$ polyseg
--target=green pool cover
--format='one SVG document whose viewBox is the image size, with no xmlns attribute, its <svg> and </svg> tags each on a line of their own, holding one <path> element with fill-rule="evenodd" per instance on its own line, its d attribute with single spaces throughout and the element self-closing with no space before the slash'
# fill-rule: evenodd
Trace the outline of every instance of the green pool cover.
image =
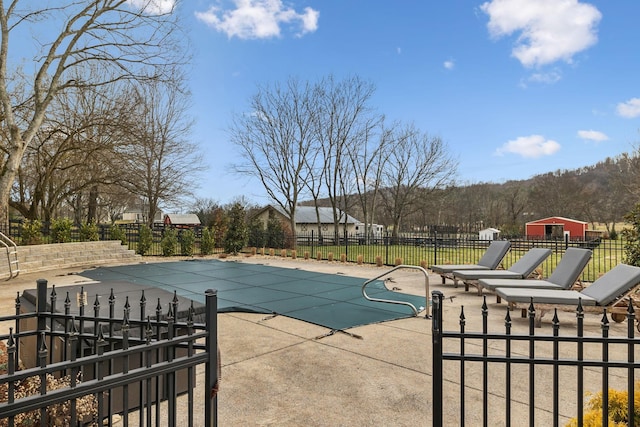
<svg viewBox="0 0 640 427">
<path fill-rule="evenodd" d="M 336 330 L 343 330 L 358 326 L 414 316 L 409 306 L 368 301 L 362 296 L 361 289 L 365 279 L 336 274 L 331 274 L 245 263 L 214 260 L 196 260 L 161 263 L 138 264 L 112 267 L 102 267 L 82 272 L 83 276 L 102 282 L 107 287 L 109 281 L 125 281 L 165 290 L 204 304 L 204 294 L 207 289 L 217 289 L 218 301 L 218 312 L 238 311 L 277 314 L 301 320 Z M 426 308 L 426 298 L 391 291 L 386 288 L 383 281 L 377 281 L 367 285 L 367 294 L 372 297 L 410 302 L 420 310 Z"/>
</svg>

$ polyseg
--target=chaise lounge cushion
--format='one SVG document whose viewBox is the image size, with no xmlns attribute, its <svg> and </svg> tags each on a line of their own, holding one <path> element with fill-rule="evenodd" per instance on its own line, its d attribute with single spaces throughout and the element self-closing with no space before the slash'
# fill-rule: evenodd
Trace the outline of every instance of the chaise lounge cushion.
<svg viewBox="0 0 640 427">
<path fill-rule="evenodd" d="M 529 276 L 535 269 L 539 265 L 551 254 L 551 250 L 547 248 L 532 248 L 507 270 L 453 270 L 454 277 L 463 280 L 476 280 L 493 278 L 508 279 L 523 279 Z"/>
<path fill-rule="evenodd" d="M 504 240 L 505 241 L 493 241 L 489 246 L 481 258 L 479 259 L 478 264 L 453 264 L 449 265 L 445 264 L 431 266 L 430 268 L 434 273 L 441 274 L 451 273 L 455 270 L 473 269 L 478 270 L 488 269 L 493 270 L 497 268 L 512 244 L 508 241 Z"/>
<path fill-rule="evenodd" d="M 606 306 L 615 300 L 619 296 L 640 282 L 640 268 L 624 264 L 620 264 L 598 279 L 590 286 L 586 287 L 582 292 L 583 296 L 592 298 L 597 301 L 598 305 Z M 597 282 L 598 286 L 592 286 Z"/>
<path fill-rule="evenodd" d="M 547 289 L 569 289 L 577 280 L 591 258 L 592 252 L 591 250 L 580 248 L 568 248 L 553 272 L 547 280 L 522 280 L 500 279 L 483 279 L 479 280 L 479 284 L 484 288 L 492 290 L 502 287 L 513 287 L 517 288 L 521 287 Z"/>
<path fill-rule="evenodd" d="M 619 264 L 581 291 L 569 290 L 536 289 L 526 288 L 496 288 L 496 294 L 510 303 L 527 303 L 533 301 L 534 304 L 567 305 L 577 305 L 579 301 L 585 306 L 606 306 L 610 304 L 626 292 L 631 290 L 640 283 L 640 268 L 624 264 Z"/>
<path fill-rule="evenodd" d="M 495 291 L 497 296 L 510 303 L 526 303 L 531 302 L 532 298 L 535 304 L 570 305 L 577 305 L 581 299 L 583 306 L 596 306 L 596 300 L 577 291 L 557 288 L 555 289 L 531 288 L 524 288 L 496 288 Z"/>
</svg>

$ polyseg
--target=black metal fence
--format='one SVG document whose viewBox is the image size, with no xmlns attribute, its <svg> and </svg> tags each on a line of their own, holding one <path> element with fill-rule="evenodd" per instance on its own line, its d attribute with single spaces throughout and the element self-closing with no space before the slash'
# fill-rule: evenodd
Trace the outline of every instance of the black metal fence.
<svg viewBox="0 0 640 427">
<path fill-rule="evenodd" d="M 375 238 L 365 239 L 360 236 L 343 234 L 342 236 L 310 234 L 297 236 L 297 257 L 307 256 L 314 259 L 329 259 L 368 264 L 391 265 L 405 264 L 410 265 L 419 265 L 425 268 L 438 264 L 476 264 L 492 241 L 448 236 L 404 234 L 394 237 L 388 234 Z M 510 239 L 512 246 L 502 262 L 502 267 L 507 268 L 513 264 L 528 250 L 535 247 L 552 249 L 552 255 L 544 261 L 540 267 L 541 274 L 546 278 L 550 275 L 567 248 L 572 247 L 590 248 L 593 252 L 593 256 L 581 276 L 581 280 L 591 282 L 624 260 L 625 244 L 624 240 L 594 240 L 590 241 L 561 239 L 545 240 L 538 238 L 527 238 Z"/>
<path fill-rule="evenodd" d="M 202 255 L 201 247 L 202 237 L 204 226 L 191 226 L 187 227 L 158 223 L 151 230 L 151 239 L 149 248 L 145 251 L 144 255 L 151 256 L 160 256 L 164 254 L 162 241 L 166 231 L 171 229 L 176 231 L 177 240 L 172 255 Z M 95 237 L 101 241 L 114 239 L 111 232 L 113 228 L 118 228 L 124 237 L 123 241 L 128 245 L 129 249 L 137 251 L 140 243 L 140 231 L 143 224 L 139 223 L 124 223 L 122 224 L 97 224 Z M 83 235 L 80 227 L 76 225 L 72 226 L 64 242 L 56 240 L 50 224 L 43 223 L 36 244 L 79 242 L 87 240 Z M 23 221 L 11 219 L 7 230 L 0 230 L 20 246 L 34 243 L 26 240 L 22 229 Z M 183 253 L 185 248 L 182 244 L 181 238 L 186 231 L 193 232 L 194 240 L 191 244 L 191 254 Z M 210 253 L 223 253 L 222 242 L 218 235 L 217 246 Z"/>
<path fill-rule="evenodd" d="M 113 425 L 116 413 L 120 416 L 122 425 L 217 426 L 217 386 L 219 378 L 219 355 L 217 351 L 217 295 L 215 291 L 206 291 L 204 307 L 187 307 L 184 321 L 177 318 L 179 310 L 177 296 L 168 302 L 168 311 L 163 313 L 160 298 L 155 313 L 147 310 L 145 296 L 142 292 L 138 310 L 130 305 L 128 296 L 122 305 L 122 313 L 115 313 L 117 295 L 109 295 L 108 316 L 100 316 L 101 305 L 97 295 L 92 314 L 82 290 L 76 296 L 78 306 L 73 309 L 71 296 L 67 292 L 63 310 L 58 310 L 55 286 L 48 294 L 47 280 L 37 280 L 36 301 L 30 301 L 17 295 L 15 315 L 0 317 L 3 326 L 9 325 L 9 334 L 0 335 L 4 349 L 0 355 L 5 357 L 0 366 L 0 426 L 37 425 Z M 25 306 L 31 306 L 35 310 L 26 312 Z"/>
<path fill-rule="evenodd" d="M 476 263 L 492 240 L 482 240 L 472 237 L 461 237 L 457 234 L 419 233 L 401 233 L 397 236 L 387 233 L 366 237 L 352 233 L 319 233 L 313 231 L 297 234 L 295 246 L 289 235 L 280 239 L 284 247 L 274 248 L 247 247 L 245 251 L 254 251 L 259 254 L 272 254 L 281 255 L 282 251 L 290 257 L 295 249 L 297 257 L 389 266 L 400 264 L 419 265 L 425 268 L 435 264 L 457 264 Z M 531 247 L 552 248 L 552 255 L 544 261 L 540 268 L 543 276 L 549 276 L 568 247 L 585 247 L 593 250 L 593 256 L 582 274 L 581 280 L 590 282 L 623 261 L 625 243 L 623 239 L 571 240 L 564 238 L 546 240 L 527 236 L 509 239 L 513 246 L 501 264 L 506 269 L 514 263 Z M 169 225 L 159 224 L 153 228 L 151 245 L 144 254 L 148 256 L 163 256 L 162 240 L 167 229 L 177 229 L 177 241 L 172 255 L 201 255 L 203 227 L 190 227 L 194 238 L 191 253 L 184 253 L 180 238 L 187 229 Z M 140 224 L 117 224 L 124 233 L 126 243 L 130 249 L 137 251 L 140 240 Z M 12 220 L 7 235 L 21 246 L 21 221 Z M 110 225 L 98 225 L 98 237 L 101 241 L 111 239 Z M 223 253 L 223 237 L 216 235 L 214 254 Z M 76 227 L 71 230 L 71 241 L 82 241 L 80 229 Z M 43 243 L 54 243 L 46 232 L 48 227 L 43 227 Z M 253 246 L 251 240 L 248 246 Z"/>
<path fill-rule="evenodd" d="M 488 312 L 486 301 L 482 307 L 482 332 L 467 332 L 464 310 L 460 312 L 458 331 L 445 331 L 443 325 L 443 294 L 435 290 L 432 294 L 433 395 L 433 426 L 458 424 L 490 425 L 566 425 L 560 421 L 573 417 L 570 425 L 610 425 L 616 417 L 624 423 L 615 425 L 637 425 L 640 416 L 636 394 L 638 386 L 635 382 L 640 365 L 636 359 L 640 341 L 635 335 L 635 313 L 631 303 L 627 315 L 626 337 L 610 336 L 610 324 L 605 310 L 597 334 L 590 337 L 584 323 L 584 313 L 579 305 L 576 312 L 576 330 L 561 331 L 557 312 L 552 323 L 552 335 L 535 334 L 535 310 L 531 306 L 528 313 L 528 333 L 521 334 L 513 333 L 509 312 L 504 319 L 504 333 L 495 333 L 488 329 Z M 584 407 L 587 385 L 592 391 L 594 386 L 601 394 L 596 408 Z M 445 387 L 454 385 L 459 388 L 454 398 Z M 618 388 L 610 389 L 615 372 Z M 457 373 L 458 379 L 452 377 L 451 372 Z M 626 390 L 618 389 L 622 382 Z"/>
</svg>

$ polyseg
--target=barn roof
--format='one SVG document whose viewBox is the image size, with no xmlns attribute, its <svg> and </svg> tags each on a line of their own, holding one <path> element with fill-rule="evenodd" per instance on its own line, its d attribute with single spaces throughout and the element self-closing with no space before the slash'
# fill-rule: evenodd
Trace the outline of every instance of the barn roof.
<svg viewBox="0 0 640 427">
<path fill-rule="evenodd" d="M 165 214 L 165 222 L 168 220 L 170 224 L 175 225 L 200 225 L 201 223 L 199 217 L 195 214 Z"/>
<path fill-rule="evenodd" d="M 526 225 L 533 224 L 553 224 L 570 222 L 582 224 L 588 224 L 587 222 L 560 216 L 554 216 L 531 221 L 526 223 Z"/>
</svg>

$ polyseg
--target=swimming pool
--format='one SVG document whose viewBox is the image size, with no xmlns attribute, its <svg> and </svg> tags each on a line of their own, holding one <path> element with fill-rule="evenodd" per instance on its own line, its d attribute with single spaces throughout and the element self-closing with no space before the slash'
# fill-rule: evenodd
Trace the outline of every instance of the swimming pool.
<svg viewBox="0 0 640 427">
<path fill-rule="evenodd" d="M 123 281 L 165 290 L 203 304 L 205 290 L 213 289 L 218 292 L 218 312 L 231 312 L 236 311 L 277 314 L 308 322 L 336 330 L 344 330 L 358 326 L 415 316 L 412 310 L 406 306 L 368 301 L 362 296 L 361 289 L 365 279 L 349 276 L 238 262 L 214 260 L 191 260 L 170 262 L 137 264 L 108 267 L 100 267 L 82 272 L 82 276 L 101 282 L 104 287 L 108 287 L 110 281 Z M 368 284 L 367 293 L 378 298 L 402 300 L 419 307 L 426 307 L 426 298 L 392 291 L 385 288 L 383 280 Z"/>
</svg>

